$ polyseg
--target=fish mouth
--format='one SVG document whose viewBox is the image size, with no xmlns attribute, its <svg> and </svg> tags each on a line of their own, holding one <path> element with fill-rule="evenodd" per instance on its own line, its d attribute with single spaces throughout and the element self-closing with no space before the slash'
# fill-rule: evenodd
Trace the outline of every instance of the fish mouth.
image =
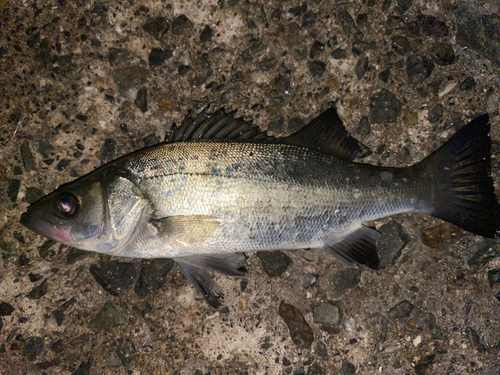
<svg viewBox="0 0 500 375">
<path fill-rule="evenodd" d="M 49 223 L 33 215 L 29 211 L 22 214 L 20 219 L 20 223 L 29 229 L 38 234 L 48 238 L 53 239 L 59 242 L 68 243 L 70 239 L 71 228 Z"/>
</svg>

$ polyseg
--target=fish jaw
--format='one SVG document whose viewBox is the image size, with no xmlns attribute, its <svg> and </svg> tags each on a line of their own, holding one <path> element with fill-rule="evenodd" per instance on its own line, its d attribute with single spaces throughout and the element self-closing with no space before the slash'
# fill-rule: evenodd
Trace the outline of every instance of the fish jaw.
<svg viewBox="0 0 500 375">
<path fill-rule="evenodd" d="M 71 227 L 61 225 L 56 223 L 52 223 L 45 221 L 38 217 L 37 217 L 36 213 L 31 212 L 29 210 L 21 215 L 20 223 L 26 227 L 34 232 L 47 238 L 52 239 L 56 241 L 76 247 L 74 243 L 71 242 Z"/>
</svg>

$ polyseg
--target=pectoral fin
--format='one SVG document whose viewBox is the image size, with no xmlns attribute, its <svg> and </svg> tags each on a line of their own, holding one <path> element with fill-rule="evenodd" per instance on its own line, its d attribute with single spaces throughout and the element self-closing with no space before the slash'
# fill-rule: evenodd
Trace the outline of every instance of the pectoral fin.
<svg viewBox="0 0 500 375">
<path fill-rule="evenodd" d="M 220 305 L 220 299 L 224 298 L 218 286 L 208 273 L 204 270 L 193 266 L 189 264 L 181 262 L 176 260 L 176 262 L 183 275 L 188 279 L 203 296 L 209 305 L 217 309 Z"/>
<path fill-rule="evenodd" d="M 323 250 L 337 259 L 349 266 L 357 268 L 360 265 L 365 265 L 373 269 L 378 269 L 380 261 L 377 251 L 377 242 L 380 237 L 380 233 L 373 229 L 363 226 L 360 227 L 360 228 L 352 232 L 339 242 L 331 244 L 326 244 L 323 248 Z"/>
<path fill-rule="evenodd" d="M 247 270 L 245 269 L 246 263 L 245 256 L 241 253 L 235 253 L 233 254 L 218 254 L 198 255 L 186 256 L 178 259 L 182 262 L 205 270 L 219 273 L 230 276 L 243 276 Z"/>
<path fill-rule="evenodd" d="M 180 215 L 151 220 L 151 223 L 155 226 L 159 233 L 159 235 L 175 244 L 181 248 L 188 248 L 194 245 L 198 245 L 208 238 L 212 236 L 220 225 L 219 219 L 213 216 L 197 215 L 189 216 Z"/>
</svg>

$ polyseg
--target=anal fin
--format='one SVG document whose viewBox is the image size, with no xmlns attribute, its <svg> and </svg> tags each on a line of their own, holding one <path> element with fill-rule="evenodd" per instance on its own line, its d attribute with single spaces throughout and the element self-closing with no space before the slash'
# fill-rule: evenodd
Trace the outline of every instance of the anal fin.
<svg viewBox="0 0 500 375">
<path fill-rule="evenodd" d="M 378 231 L 364 226 L 361 226 L 360 228 L 354 231 L 349 234 L 339 242 L 331 244 L 326 244 L 323 248 L 323 250 L 337 259 L 349 266 L 357 268 L 360 265 L 365 265 L 373 269 L 379 269 L 380 260 L 377 251 L 377 242 L 381 235 Z"/>
<path fill-rule="evenodd" d="M 220 305 L 220 299 L 223 299 L 223 295 L 220 291 L 219 287 L 209 274 L 205 270 L 201 269 L 189 264 L 175 260 L 181 272 L 195 287 L 203 296 L 209 305 L 214 308 L 218 308 Z"/>
<path fill-rule="evenodd" d="M 220 273 L 229 276 L 242 276 L 245 274 L 246 258 L 242 253 L 234 253 L 230 254 L 210 254 L 185 256 L 178 259 L 179 261 L 208 271 Z"/>
</svg>

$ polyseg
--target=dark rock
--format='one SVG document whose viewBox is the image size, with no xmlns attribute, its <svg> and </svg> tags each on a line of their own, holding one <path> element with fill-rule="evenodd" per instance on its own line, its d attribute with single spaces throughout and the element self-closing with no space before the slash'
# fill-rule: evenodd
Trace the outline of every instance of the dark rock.
<svg viewBox="0 0 500 375">
<path fill-rule="evenodd" d="M 35 187 L 28 187 L 26 190 L 26 198 L 25 198 L 28 203 L 31 204 L 35 202 L 41 198 L 45 195 L 41 190 Z"/>
<path fill-rule="evenodd" d="M 328 361 L 330 357 L 328 348 L 322 341 L 318 341 L 316 345 L 315 350 L 316 354 L 324 361 Z"/>
<path fill-rule="evenodd" d="M 15 309 L 13 306 L 6 302 L 0 302 L 0 316 L 9 316 L 13 313 Z"/>
<path fill-rule="evenodd" d="M 107 301 L 103 307 L 89 323 L 89 327 L 101 330 L 111 330 L 111 329 L 127 323 L 127 319 L 121 311 L 117 310 L 111 301 Z"/>
<path fill-rule="evenodd" d="M 356 371 L 356 369 L 354 365 L 346 360 L 345 359 L 342 363 L 342 366 L 340 371 L 340 375 L 354 375 Z"/>
<path fill-rule="evenodd" d="M 466 327 L 465 332 L 471 346 L 475 349 L 479 347 L 480 343 L 480 338 L 478 334 L 474 329 L 470 327 Z"/>
<path fill-rule="evenodd" d="M 443 225 L 439 225 L 423 230 L 421 237 L 422 243 L 427 246 L 435 249 L 441 247 L 444 242 L 443 235 L 444 237 L 444 229 Z"/>
<path fill-rule="evenodd" d="M 101 148 L 101 157 L 100 159 L 101 165 L 106 163 L 110 161 L 115 158 L 116 148 L 116 142 L 115 140 L 111 138 L 106 138 L 103 145 Z"/>
<path fill-rule="evenodd" d="M 91 40 L 91 44 L 93 47 L 97 47 L 97 48 L 102 46 L 102 45 L 101 41 L 96 38 L 92 38 Z"/>
<path fill-rule="evenodd" d="M 284 253 L 278 250 L 279 251 L 261 251 L 257 253 L 257 255 L 261 261 L 265 272 L 268 276 L 273 277 L 277 277 L 283 274 L 286 270 L 292 263 L 292 260 Z"/>
<path fill-rule="evenodd" d="M 276 133 L 281 133 L 284 123 L 284 117 L 280 116 L 280 117 L 271 121 L 268 126 L 268 131 L 270 131 Z"/>
<path fill-rule="evenodd" d="M 432 45 L 429 51 L 430 56 L 435 63 L 442 66 L 449 65 L 454 63 L 456 58 L 452 45 L 449 43 L 437 42 Z"/>
<path fill-rule="evenodd" d="M 170 26 L 166 19 L 163 17 L 157 17 L 155 18 L 147 21 L 142 27 L 144 31 L 145 31 L 154 37 L 159 40 L 160 39 L 167 33 L 170 28 Z"/>
<path fill-rule="evenodd" d="M 71 265 L 77 262 L 86 258 L 91 255 L 91 252 L 78 249 L 72 247 L 68 249 L 66 257 L 66 263 L 67 265 Z"/>
<path fill-rule="evenodd" d="M 184 15 L 180 15 L 174 19 L 172 23 L 172 32 L 176 35 L 180 35 L 184 33 L 186 29 L 187 30 L 192 28 L 192 22 Z"/>
<path fill-rule="evenodd" d="M 42 338 L 38 337 L 31 337 L 27 340 L 23 355 L 24 354 L 28 360 L 32 361 L 36 359 L 43 351 L 44 346 L 44 342 Z"/>
<path fill-rule="evenodd" d="M 393 319 L 400 319 L 404 318 L 409 317 L 411 313 L 414 308 L 413 304 L 406 300 L 403 300 L 391 308 L 388 312 L 389 317 Z"/>
<path fill-rule="evenodd" d="M 39 141 L 38 150 L 43 157 L 48 158 L 53 150 L 54 150 L 54 148 L 47 139 L 43 138 Z"/>
<path fill-rule="evenodd" d="M 279 22 L 282 19 L 283 15 L 283 11 L 281 7 L 279 7 L 275 9 L 271 15 L 271 21 L 275 23 Z"/>
<path fill-rule="evenodd" d="M 307 288 L 311 287 L 312 286 L 316 283 L 317 279 L 318 278 L 314 275 L 310 273 L 305 273 L 307 274 L 304 274 L 299 277 L 302 287 Z"/>
<path fill-rule="evenodd" d="M 81 29 L 87 25 L 87 21 L 85 17 L 81 17 L 78 21 L 78 28 Z"/>
<path fill-rule="evenodd" d="M 178 73 L 180 76 L 184 76 L 192 69 L 191 66 L 185 65 L 180 65 L 178 68 Z"/>
<path fill-rule="evenodd" d="M 130 99 L 135 99 L 140 86 L 144 85 L 147 81 L 149 74 L 148 70 L 138 66 L 129 67 L 115 70 L 114 75 L 114 79 L 118 85 L 118 89 L 121 96 L 126 97 Z"/>
<path fill-rule="evenodd" d="M 56 168 L 57 170 L 62 171 L 68 167 L 71 163 L 71 160 L 67 159 L 61 159 L 57 165 Z"/>
<path fill-rule="evenodd" d="M 351 36 L 351 34 L 354 36 L 362 36 L 362 35 L 355 23 L 353 19 L 347 10 L 341 10 L 337 15 L 337 17 L 342 27 L 343 32 L 347 38 Z"/>
<path fill-rule="evenodd" d="M 438 104 L 431 108 L 431 110 L 429 112 L 428 119 L 431 124 L 437 123 L 442 119 L 444 111 L 444 108 L 442 104 Z"/>
<path fill-rule="evenodd" d="M 472 268 L 479 269 L 485 266 L 492 260 L 500 256 L 500 249 L 498 246 L 496 241 L 492 240 L 485 240 L 485 242 L 475 254 L 469 259 L 468 264 Z"/>
<path fill-rule="evenodd" d="M 292 340 L 298 348 L 310 348 L 314 338 L 313 332 L 311 328 L 304 318 L 303 314 L 294 305 L 287 304 L 282 301 L 279 307 L 279 313 L 280 317 L 284 320 L 287 325 L 289 329 Z"/>
<path fill-rule="evenodd" d="M 363 116 L 360 120 L 356 128 L 355 129 L 356 133 L 362 136 L 366 136 L 370 134 L 371 130 L 371 127 L 368 118 L 365 116 Z"/>
<path fill-rule="evenodd" d="M 422 357 L 416 364 L 415 363 L 414 370 L 416 375 L 423 375 L 428 373 L 428 370 L 432 365 L 436 356 L 433 354 Z"/>
<path fill-rule="evenodd" d="M 200 34 L 200 38 L 202 42 L 207 42 L 212 41 L 213 37 L 213 31 L 207 24 Z"/>
<path fill-rule="evenodd" d="M 88 120 L 88 116 L 81 114 L 76 114 L 75 118 L 78 120 L 83 121 L 81 122 L 86 122 Z"/>
<path fill-rule="evenodd" d="M 385 69 L 379 73 L 378 78 L 385 83 L 387 83 L 389 79 L 391 74 L 390 69 Z"/>
<path fill-rule="evenodd" d="M 129 51 L 125 49 L 114 48 L 110 48 L 108 52 L 108 58 L 110 65 L 114 66 L 121 62 L 125 61 L 128 57 L 129 55 Z"/>
<path fill-rule="evenodd" d="M 355 73 L 357 77 L 358 80 L 361 80 L 365 74 L 368 69 L 369 66 L 367 57 L 363 56 L 358 61 L 355 67 Z"/>
<path fill-rule="evenodd" d="M 139 277 L 134 289 L 137 295 L 143 298 L 146 296 L 155 292 L 164 286 L 167 280 L 167 276 L 174 266 L 175 262 L 170 259 L 156 259 L 149 261 L 144 261 L 140 271 Z"/>
<path fill-rule="evenodd" d="M 456 40 L 459 45 L 463 47 L 469 48 L 479 53 L 484 57 L 489 59 L 498 66 L 500 66 L 500 34 L 498 31 L 500 27 L 500 17 L 497 13 L 477 15 L 472 15 L 464 11 L 458 19 Z"/>
<path fill-rule="evenodd" d="M 14 166 L 13 173 L 14 171 L 14 175 L 22 175 L 23 173 L 22 168 L 18 166 Z"/>
<path fill-rule="evenodd" d="M 35 162 L 34 157 L 31 151 L 28 141 L 26 141 L 21 145 L 20 150 L 24 168 L 26 172 L 29 172 L 35 169 Z"/>
<path fill-rule="evenodd" d="M 431 331 L 436 327 L 437 327 L 436 323 L 436 319 L 434 315 L 432 313 L 421 311 L 423 310 L 418 310 L 415 315 L 414 319 L 416 328 L 425 332 Z"/>
<path fill-rule="evenodd" d="M 463 92 L 464 91 L 474 90 L 476 86 L 476 83 L 473 77 L 468 77 L 460 84 L 460 88 Z"/>
<path fill-rule="evenodd" d="M 73 373 L 73 375 L 90 375 L 90 370 L 92 366 L 93 362 L 92 356 L 91 358 L 89 358 L 88 362 L 81 362 L 78 368 Z"/>
<path fill-rule="evenodd" d="M 409 24 L 410 31 L 409 29 L 410 34 L 420 35 L 421 34 L 427 36 L 433 36 L 438 38 L 448 36 L 449 32 L 449 29 L 445 23 L 432 16 L 429 16 L 420 14 L 417 18 L 417 20 Z"/>
<path fill-rule="evenodd" d="M 322 76 L 324 72 L 327 64 L 321 61 L 313 61 L 309 63 L 309 70 L 312 76 Z"/>
<path fill-rule="evenodd" d="M 64 350 L 64 343 L 62 339 L 60 339 L 56 341 L 51 345 L 51 348 L 54 352 L 59 354 L 63 352 Z"/>
<path fill-rule="evenodd" d="M 401 113 L 401 104 L 399 100 L 389 91 L 385 89 L 381 89 L 374 94 L 370 99 L 370 114 L 372 123 L 391 123 L 396 122 Z"/>
<path fill-rule="evenodd" d="M 48 288 L 47 284 L 47 280 L 44 280 L 40 285 L 33 288 L 27 295 L 28 298 L 36 300 L 39 299 L 44 296 L 47 292 Z"/>
<path fill-rule="evenodd" d="M 397 2 L 403 13 L 407 11 L 411 6 L 413 2 L 413 0 L 398 0 Z"/>
<path fill-rule="evenodd" d="M 61 326 L 65 318 L 65 311 L 74 304 L 76 303 L 76 297 L 75 299 L 74 297 L 69 300 L 65 302 L 52 312 L 52 314 L 55 319 L 58 326 Z"/>
<path fill-rule="evenodd" d="M 32 282 L 36 282 L 44 278 L 43 277 L 43 276 L 39 274 L 37 274 L 29 273 L 28 276 L 30 281 Z"/>
<path fill-rule="evenodd" d="M 437 95 L 439 92 L 442 82 L 441 78 L 436 80 L 432 82 L 430 82 L 427 86 L 427 90 L 428 88 L 429 92 L 435 95 Z"/>
<path fill-rule="evenodd" d="M 378 228 L 381 235 L 377 244 L 377 248 L 380 259 L 380 267 L 383 268 L 387 267 L 393 264 L 395 260 L 399 257 L 401 250 L 405 247 L 408 242 L 408 236 L 404 232 L 400 224 L 393 220 L 392 220 Z"/>
<path fill-rule="evenodd" d="M 424 56 L 413 55 L 407 58 L 406 65 L 406 70 L 409 81 L 412 84 L 417 84 L 421 83 L 430 76 L 434 68 L 434 63 L 428 59 Z"/>
<path fill-rule="evenodd" d="M 299 17 L 307 11 L 307 3 L 305 2 L 300 5 L 301 6 L 295 6 L 297 7 L 290 8 L 288 12 L 293 16 L 295 17 Z"/>
<path fill-rule="evenodd" d="M 136 100 L 135 98 L 134 104 L 136 107 L 140 109 L 142 113 L 146 112 L 148 108 L 147 93 L 147 88 L 145 87 L 141 87 L 137 93 Z"/>
<path fill-rule="evenodd" d="M 326 274 L 318 280 L 322 290 L 326 290 L 327 298 L 331 300 L 337 299 L 343 295 L 349 290 L 359 284 L 362 272 L 361 268 L 355 269 L 344 267 L 340 267 L 336 263 Z"/>
<path fill-rule="evenodd" d="M 57 243 L 56 241 L 49 239 L 48 239 L 38 248 L 39 254 L 40 256 L 45 259 L 48 255 L 49 257 L 49 251 L 51 247 Z"/>
<path fill-rule="evenodd" d="M 229 102 L 239 95 L 240 88 L 239 85 L 236 85 L 234 86 L 223 93 L 221 94 L 220 98 L 221 102 L 225 104 Z"/>
<path fill-rule="evenodd" d="M 132 284 L 136 276 L 136 270 L 133 263 L 129 263 L 114 261 L 102 261 L 98 264 L 94 264 L 90 266 L 90 272 L 99 285 L 107 292 L 114 296 L 118 296 L 128 289 Z"/>
<path fill-rule="evenodd" d="M 106 94 L 105 96 L 105 100 L 109 102 L 111 104 L 115 104 L 115 98 L 111 95 Z"/>
<path fill-rule="evenodd" d="M 136 351 L 135 345 L 131 342 L 125 342 L 117 348 L 116 353 L 118 357 L 124 366 L 128 366 L 132 361 L 134 357 L 134 355 Z"/>
<path fill-rule="evenodd" d="M 237 83 L 243 81 L 243 75 L 241 71 L 238 71 L 232 76 L 231 81 L 233 83 Z"/>
<path fill-rule="evenodd" d="M 316 21 L 317 16 L 314 12 L 310 10 L 311 11 L 307 11 L 302 18 L 302 28 L 307 28 L 313 26 Z"/>
<path fill-rule="evenodd" d="M 319 42 L 320 41 L 315 41 L 312 47 L 311 48 L 309 56 L 311 59 L 315 59 L 323 52 L 324 52 L 325 45 L 324 44 Z"/>
<path fill-rule="evenodd" d="M 344 59 L 348 57 L 348 55 L 347 53 L 344 49 L 338 48 L 332 51 L 332 57 L 335 59 Z"/>
<path fill-rule="evenodd" d="M 268 71 L 270 70 L 277 65 L 278 62 L 276 57 L 273 55 L 272 55 L 265 58 L 261 61 L 260 66 L 263 71 Z"/>
<path fill-rule="evenodd" d="M 144 146 L 145 147 L 149 147 L 157 144 L 160 143 L 160 139 L 157 135 L 153 133 L 143 138 Z"/>
<path fill-rule="evenodd" d="M 500 283 L 500 268 L 498 269 L 493 269 L 488 271 L 488 280 L 491 288 L 493 288 L 494 284 L 496 284 Z"/>
<path fill-rule="evenodd" d="M 160 66 L 168 59 L 173 56 L 173 51 L 169 49 L 164 50 L 164 49 L 157 48 L 153 48 L 150 53 L 148 58 L 150 67 L 152 68 L 155 67 Z"/>
<path fill-rule="evenodd" d="M 320 303 L 314 310 L 314 323 L 330 327 L 332 327 L 339 324 L 342 318 L 342 314 L 341 313 L 340 308 L 337 304 L 329 303 Z"/>
<path fill-rule="evenodd" d="M 352 46 L 352 51 L 354 54 L 359 56 L 360 55 L 366 51 L 371 49 L 372 47 L 370 44 L 366 42 L 361 40 L 358 40 L 354 42 Z"/>
<path fill-rule="evenodd" d="M 11 179 L 8 186 L 7 193 L 8 196 L 11 201 L 14 202 L 18 199 L 17 198 L 21 184 L 21 180 L 17 179 Z"/>
<path fill-rule="evenodd" d="M 366 326 L 371 332 L 378 342 L 385 342 L 387 338 L 388 333 L 394 330 L 394 326 L 391 321 L 386 318 L 379 313 L 376 313 L 366 318 L 365 323 Z"/>
<path fill-rule="evenodd" d="M 406 37 L 402 36 L 394 36 L 392 39 L 392 47 L 395 51 L 397 53 L 401 55 L 403 55 L 411 51 L 411 46 L 409 41 Z"/>
</svg>

